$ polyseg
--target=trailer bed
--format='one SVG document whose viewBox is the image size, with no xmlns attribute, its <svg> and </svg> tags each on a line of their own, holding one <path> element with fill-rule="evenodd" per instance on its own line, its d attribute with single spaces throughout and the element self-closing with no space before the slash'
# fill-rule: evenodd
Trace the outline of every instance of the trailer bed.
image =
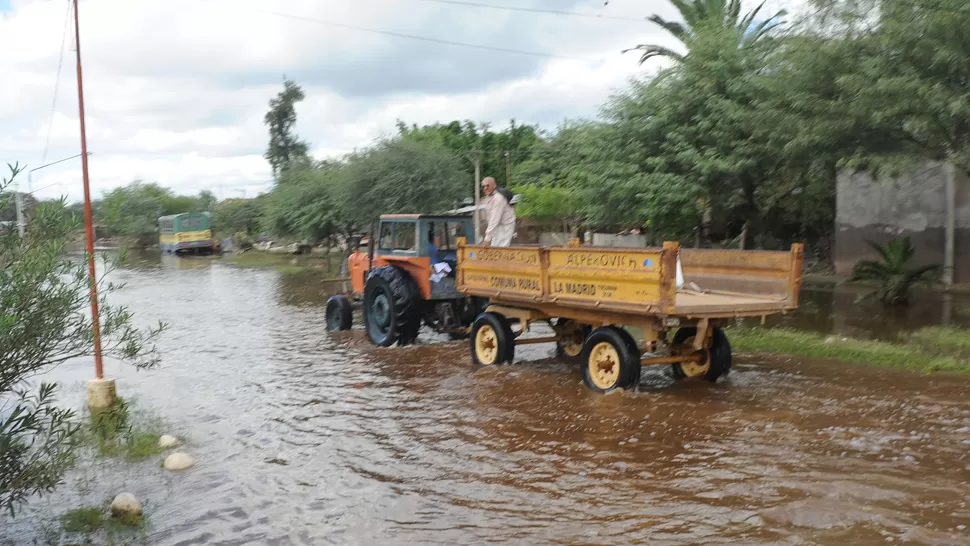
<svg viewBox="0 0 970 546">
<path fill-rule="evenodd" d="M 558 316 L 553 308 L 585 310 L 602 313 L 694 319 L 768 315 L 787 312 L 797 308 L 804 248 L 798 243 L 788 251 L 760 251 L 681 249 L 677 243 L 665 243 L 663 248 L 627 249 L 592 247 L 555 247 L 521 246 L 494 248 L 464 245 L 459 249 L 457 288 L 468 295 L 486 297 L 494 304 L 540 309 L 552 316 Z M 683 280 L 677 287 L 677 259 L 681 262 Z"/>
<path fill-rule="evenodd" d="M 786 311 L 788 302 L 787 298 L 779 298 L 750 295 L 738 295 L 712 292 L 710 293 L 677 291 L 674 314 L 679 316 L 704 315 L 727 313 L 733 315 L 737 313 L 774 313 Z"/>
</svg>

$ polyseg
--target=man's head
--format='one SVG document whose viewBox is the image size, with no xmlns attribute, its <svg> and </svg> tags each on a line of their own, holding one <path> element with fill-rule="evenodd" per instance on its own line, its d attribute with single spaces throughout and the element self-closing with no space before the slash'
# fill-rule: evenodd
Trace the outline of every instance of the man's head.
<svg viewBox="0 0 970 546">
<path fill-rule="evenodd" d="M 497 187 L 495 180 L 491 177 L 487 177 L 482 180 L 482 190 L 486 196 L 491 196 L 495 191 Z"/>
</svg>

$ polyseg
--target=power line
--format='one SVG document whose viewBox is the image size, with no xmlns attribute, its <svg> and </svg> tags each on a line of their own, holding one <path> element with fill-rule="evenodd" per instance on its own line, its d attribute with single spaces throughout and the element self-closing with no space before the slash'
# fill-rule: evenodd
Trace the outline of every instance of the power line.
<svg viewBox="0 0 970 546">
<path fill-rule="evenodd" d="M 529 8 L 489 4 L 457 0 L 418 0 L 420 1 L 443 4 L 509 11 L 531 13 L 578 17 L 611 20 L 625 21 L 642 23 L 647 21 L 645 17 L 639 18 L 610 15 L 601 15 L 589 13 L 535 8 Z"/>
<path fill-rule="evenodd" d="M 382 30 L 335 22 L 322 20 L 305 16 L 289 14 L 256 8 L 250 8 L 257 12 L 284 18 L 314 23 L 327 26 L 349 29 L 396 37 L 447 45 L 530 56 L 568 60 L 584 61 L 589 62 L 595 60 L 546 53 L 468 43 Z"/>
<path fill-rule="evenodd" d="M 59 85 L 63 62 L 66 39 L 70 17 L 70 12 L 71 4 L 69 0 L 67 6 L 61 44 L 59 52 L 59 57 L 55 80 L 54 90 L 51 109 L 45 142 L 44 150 L 42 156 L 41 164 L 46 163 L 46 159 L 49 149 L 54 119 L 59 91 Z"/>
</svg>

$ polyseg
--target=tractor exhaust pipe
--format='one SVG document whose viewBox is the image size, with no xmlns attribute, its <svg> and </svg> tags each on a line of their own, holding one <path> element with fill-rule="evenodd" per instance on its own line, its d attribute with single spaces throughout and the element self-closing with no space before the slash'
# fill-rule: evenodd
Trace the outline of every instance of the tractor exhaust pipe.
<svg viewBox="0 0 970 546">
<path fill-rule="evenodd" d="M 369 236 L 368 253 L 368 266 L 367 273 L 365 273 L 365 279 L 373 267 L 373 263 L 375 251 L 375 241 L 379 234 L 377 234 L 378 222 L 372 222 Z"/>
</svg>

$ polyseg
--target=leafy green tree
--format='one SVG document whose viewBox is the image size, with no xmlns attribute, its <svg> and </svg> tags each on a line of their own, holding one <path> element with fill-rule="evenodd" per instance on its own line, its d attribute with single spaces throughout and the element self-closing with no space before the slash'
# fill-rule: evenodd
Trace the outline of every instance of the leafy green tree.
<svg viewBox="0 0 970 546">
<path fill-rule="evenodd" d="M 270 108 L 263 119 L 268 128 L 270 137 L 268 148 L 264 156 L 270 164 L 274 177 L 278 177 L 283 172 L 294 165 L 304 165 L 309 162 L 308 153 L 308 145 L 299 139 L 295 133 L 295 127 L 297 119 L 295 105 L 306 98 L 301 86 L 290 80 L 284 80 L 284 90 L 269 102 Z"/>
<path fill-rule="evenodd" d="M 262 218 L 262 206 L 259 199 L 227 199 L 215 205 L 213 220 L 216 229 L 222 232 L 232 234 L 242 232 L 249 236 L 255 236 L 260 229 Z"/>
<path fill-rule="evenodd" d="M 299 168 L 286 171 L 266 201 L 263 211 L 263 221 L 268 228 L 280 235 L 297 237 L 315 243 L 338 233 L 343 218 L 335 195 L 339 190 L 337 178 L 341 173 L 337 170 L 326 168 Z"/>
<path fill-rule="evenodd" d="M 844 149 L 847 165 L 877 172 L 895 173 L 915 163 L 930 159 L 948 163 L 966 172 L 970 172 L 970 93 L 967 83 L 970 78 L 970 43 L 965 32 L 970 26 L 970 5 L 961 0 L 934 0 L 930 2 L 894 2 L 874 0 L 819 2 L 819 9 L 841 16 L 846 23 L 839 38 L 855 47 L 861 60 L 853 70 L 842 75 L 838 82 L 843 97 L 841 113 L 854 117 L 864 117 L 873 132 L 882 136 L 877 139 L 860 139 L 847 144 Z"/>
<path fill-rule="evenodd" d="M 144 238 L 147 242 L 157 231 L 157 219 L 169 213 L 172 208 L 166 206 L 173 198 L 172 192 L 153 183 L 146 183 L 137 180 L 126 186 L 114 189 L 106 194 L 100 202 L 99 210 L 102 223 L 112 235 Z"/>
<path fill-rule="evenodd" d="M 29 217 L 24 238 L 20 238 L 16 230 L 0 231 L 0 400 L 4 400 L 0 410 L 0 509 L 13 513 L 33 495 L 50 492 L 59 484 L 64 473 L 72 464 L 78 426 L 73 411 L 56 403 L 57 386 L 49 383 L 34 384 L 31 379 L 68 360 L 92 355 L 92 324 L 89 318 L 89 283 L 86 263 L 66 257 L 66 245 L 80 227 L 80 218 L 66 216 L 64 201 L 40 202 Z M 132 315 L 126 308 L 109 305 L 107 298 L 117 287 L 99 280 L 103 348 L 105 356 L 125 359 L 139 366 L 152 366 L 158 359 L 151 343 L 160 330 L 137 330 L 132 325 Z M 0 183 L 1 190 L 20 172 L 13 167 L 11 176 Z M 8 203 L 0 198 L 0 207 Z"/>
<path fill-rule="evenodd" d="M 929 265 L 917 266 L 912 263 L 915 250 L 908 236 L 903 238 L 890 240 L 885 246 L 869 241 L 869 245 L 879 254 L 880 260 L 864 260 L 855 264 L 849 282 L 864 281 L 875 281 L 879 285 L 877 289 L 864 297 L 876 296 L 884 305 L 904 305 L 908 303 L 912 287 L 918 284 L 928 284 L 938 280 L 940 269 L 938 265 Z"/>
<path fill-rule="evenodd" d="M 382 213 L 436 213 L 459 205 L 466 198 L 472 197 L 471 178 L 466 176 L 460 161 L 451 151 L 427 144 L 399 139 L 381 141 L 372 147 L 349 156 L 337 179 L 338 187 L 335 197 L 346 221 L 361 227 L 369 225 Z"/>
<path fill-rule="evenodd" d="M 397 123 L 399 136 L 403 141 L 415 142 L 452 151 L 460 160 L 460 164 L 469 181 L 474 177 L 474 163 L 477 158 L 481 163 L 481 177 L 492 176 L 501 185 L 508 185 L 507 175 L 509 166 L 513 167 L 529 158 L 531 150 L 542 143 L 542 136 L 537 126 L 518 124 L 513 118 L 502 132 L 492 131 L 489 124 L 476 124 L 467 120 L 463 122 L 455 121 L 445 124 L 437 124 L 424 126 L 408 125 L 401 121 Z M 513 178 L 512 185 L 519 183 Z"/>
<path fill-rule="evenodd" d="M 758 16 L 764 6 L 764 2 L 741 17 L 741 0 L 670 0 L 679 12 L 684 22 L 668 21 L 655 14 L 647 18 L 666 30 L 690 50 L 695 41 L 705 33 L 712 32 L 723 35 L 728 34 L 734 38 L 732 46 L 736 48 L 747 48 L 784 23 L 780 20 L 788 13 L 784 9 L 759 22 Z M 658 45 L 641 44 L 623 52 L 637 50 L 643 51 L 639 62 L 642 64 L 655 57 L 665 57 L 682 62 L 686 56 L 666 47 Z"/>
<path fill-rule="evenodd" d="M 761 206 L 765 193 L 771 193 L 771 181 L 783 166 L 783 160 L 761 121 L 765 113 L 760 106 L 765 94 L 763 82 L 776 69 L 784 41 L 759 34 L 757 40 L 744 41 L 746 18 L 736 24 L 737 6 L 723 4 L 728 11 L 716 17 L 707 15 L 689 34 L 689 53 L 673 68 L 652 82 L 639 82 L 612 100 L 604 113 L 619 135 L 618 151 L 637 164 L 642 182 L 653 186 L 656 207 L 671 219 L 672 207 L 682 210 L 681 218 L 694 217 L 696 227 L 706 217 L 718 213 L 729 220 L 739 219 L 729 230 L 741 232 L 740 245 L 746 249 L 763 226 L 764 211 Z"/>
<path fill-rule="evenodd" d="M 170 189 L 161 187 L 157 184 L 135 181 L 128 185 L 109 191 L 98 204 L 98 216 L 111 235 L 138 238 L 145 244 L 153 243 L 157 232 L 157 221 L 160 216 L 190 212 L 205 212 L 210 206 L 215 197 L 209 192 L 203 191 L 197 197 L 175 195 Z"/>
</svg>

